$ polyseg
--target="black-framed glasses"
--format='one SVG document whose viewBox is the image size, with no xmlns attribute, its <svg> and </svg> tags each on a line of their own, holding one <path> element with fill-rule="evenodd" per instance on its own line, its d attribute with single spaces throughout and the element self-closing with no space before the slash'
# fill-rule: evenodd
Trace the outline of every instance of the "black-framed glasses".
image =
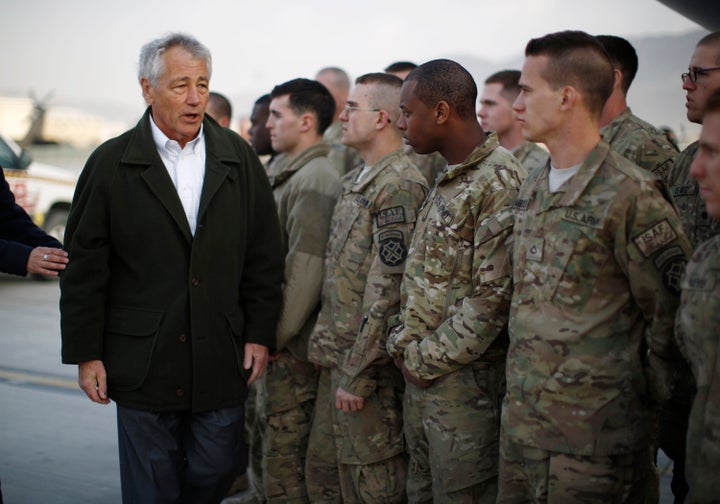
<svg viewBox="0 0 720 504">
<path fill-rule="evenodd" d="M 351 106 L 346 104 L 343 109 L 345 113 L 349 115 L 351 113 L 349 112 L 358 111 L 365 111 L 378 112 L 382 110 L 383 109 L 377 108 L 370 108 Z"/>
<path fill-rule="evenodd" d="M 684 83 L 687 78 L 693 83 L 697 81 L 699 75 L 704 75 L 709 72 L 716 70 L 720 70 L 720 67 L 705 68 L 697 67 L 692 68 L 688 68 L 688 72 L 681 74 L 681 78 Z"/>
</svg>

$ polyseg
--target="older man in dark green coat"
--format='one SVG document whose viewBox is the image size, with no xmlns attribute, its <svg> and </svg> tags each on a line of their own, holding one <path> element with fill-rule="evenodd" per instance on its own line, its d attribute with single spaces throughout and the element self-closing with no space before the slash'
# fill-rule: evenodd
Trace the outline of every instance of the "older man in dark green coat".
<svg viewBox="0 0 720 504">
<path fill-rule="evenodd" d="M 281 299 L 282 258 L 277 213 L 268 180 L 257 156 L 243 140 L 205 115 L 211 59 L 206 48 L 190 37 L 174 34 L 146 45 L 141 55 L 140 80 L 149 109 L 135 128 L 99 147 L 88 160 L 77 187 L 65 238 L 72 264 L 61 276 L 62 358 L 65 363 L 78 364 L 80 385 L 93 402 L 117 402 L 123 501 L 218 502 L 225 494 L 241 460 L 243 403 L 247 385 L 262 374 L 274 336 Z"/>
</svg>

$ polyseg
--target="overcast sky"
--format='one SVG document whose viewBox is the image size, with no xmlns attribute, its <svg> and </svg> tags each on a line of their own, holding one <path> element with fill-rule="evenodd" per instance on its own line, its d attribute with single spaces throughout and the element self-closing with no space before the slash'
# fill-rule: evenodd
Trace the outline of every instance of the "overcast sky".
<svg viewBox="0 0 720 504">
<path fill-rule="evenodd" d="M 343 0 L 196 0 L 0 0 L 3 23 L 0 56 L 0 95 L 27 96 L 31 88 L 39 97 L 53 91 L 51 105 L 87 105 L 89 109 L 122 111 L 126 117 L 140 116 L 144 108 L 136 78 L 136 66 L 140 47 L 149 40 L 171 31 L 189 32 L 210 48 L 213 55 L 212 89 L 226 93 L 236 104 L 269 91 L 274 85 L 296 77 L 312 77 L 319 68 L 330 65 L 344 67 L 353 77 L 369 71 L 377 71 L 395 60 L 410 60 L 419 63 L 438 57 L 468 54 L 496 62 L 522 54 L 527 39 L 563 29 L 579 29 L 594 33 L 608 33 L 629 36 L 686 32 L 700 27 L 655 0 L 440 0 L 366 0 L 350 2 Z"/>
</svg>

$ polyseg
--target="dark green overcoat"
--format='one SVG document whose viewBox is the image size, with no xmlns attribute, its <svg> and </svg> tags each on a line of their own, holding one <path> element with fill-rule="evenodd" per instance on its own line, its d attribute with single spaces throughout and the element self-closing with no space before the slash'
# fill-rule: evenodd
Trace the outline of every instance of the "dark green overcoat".
<svg viewBox="0 0 720 504">
<path fill-rule="evenodd" d="M 61 296 L 62 361 L 67 364 L 102 359 L 108 375 L 109 397 L 123 406 L 152 411 L 190 410 L 197 412 L 238 405 L 244 401 L 248 373 L 242 368 L 244 342 L 253 342 L 272 347 L 281 303 L 282 258 L 277 213 L 266 174 L 253 150 L 237 135 L 205 117 L 206 167 L 195 235 L 191 233 L 180 199 L 153 141 L 148 110 L 136 127 L 100 146 L 89 158 L 79 180 L 64 238 L 71 262 L 60 278 Z"/>
</svg>

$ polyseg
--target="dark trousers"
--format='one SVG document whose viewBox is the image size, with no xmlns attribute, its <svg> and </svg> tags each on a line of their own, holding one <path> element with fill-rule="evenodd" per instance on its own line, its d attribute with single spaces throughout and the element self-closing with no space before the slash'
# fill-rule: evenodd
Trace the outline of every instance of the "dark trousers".
<svg viewBox="0 0 720 504">
<path fill-rule="evenodd" d="M 226 495 L 236 474 L 247 466 L 247 451 L 243 438 L 244 411 L 242 406 L 227 408 L 194 414 L 188 411 L 159 413 L 138 410 L 117 406 L 117 417 L 122 496 L 124 504 L 147 503 L 219 503 Z"/>
</svg>

